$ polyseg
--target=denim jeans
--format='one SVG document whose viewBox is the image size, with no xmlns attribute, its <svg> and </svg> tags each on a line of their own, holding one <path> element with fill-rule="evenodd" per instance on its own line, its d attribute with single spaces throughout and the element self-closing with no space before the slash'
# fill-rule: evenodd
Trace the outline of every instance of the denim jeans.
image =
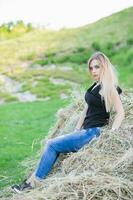
<svg viewBox="0 0 133 200">
<path fill-rule="evenodd" d="M 98 137 L 100 134 L 100 128 L 98 127 L 93 127 L 95 128 L 82 129 L 79 131 L 74 132 L 64 135 L 51 139 L 48 140 L 45 146 L 45 148 L 39 163 L 35 172 L 35 177 L 40 180 L 46 177 L 51 169 L 56 160 L 60 153 L 76 152 L 85 145 L 89 143 L 94 137 Z"/>
</svg>

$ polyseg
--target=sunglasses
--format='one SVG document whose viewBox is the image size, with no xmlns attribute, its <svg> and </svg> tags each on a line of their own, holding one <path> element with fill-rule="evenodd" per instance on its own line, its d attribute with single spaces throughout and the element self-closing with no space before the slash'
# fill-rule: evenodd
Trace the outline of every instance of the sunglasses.
<svg viewBox="0 0 133 200">
<path fill-rule="evenodd" d="M 95 67 L 95 69 L 99 69 L 101 67 L 98 65 L 94 65 L 93 67 L 89 66 L 89 70 L 92 71 Z"/>
</svg>

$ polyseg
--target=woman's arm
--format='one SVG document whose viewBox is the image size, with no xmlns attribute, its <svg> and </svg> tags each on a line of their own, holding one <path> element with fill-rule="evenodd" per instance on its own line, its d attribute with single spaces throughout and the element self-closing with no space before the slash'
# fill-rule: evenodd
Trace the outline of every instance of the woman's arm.
<svg viewBox="0 0 133 200">
<path fill-rule="evenodd" d="M 84 121 L 85 117 L 86 117 L 86 113 L 88 109 L 88 105 L 89 104 L 85 103 L 85 106 L 83 110 L 79 119 L 75 128 L 75 130 L 80 130 Z"/>
<path fill-rule="evenodd" d="M 115 95 L 113 97 L 113 103 L 116 113 L 113 124 L 112 125 L 112 130 L 115 130 L 119 128 L 121 124 L 123 119 L 124 119 L 125 115 L 122 103 L 119 95 L 117 91 L 116 91 Z"/>
</svg>

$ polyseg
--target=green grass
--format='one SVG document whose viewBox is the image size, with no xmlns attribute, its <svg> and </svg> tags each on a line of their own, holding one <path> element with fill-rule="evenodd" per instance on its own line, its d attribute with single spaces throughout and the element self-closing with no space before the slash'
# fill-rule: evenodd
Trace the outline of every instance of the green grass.
<svg viewBox="0 0 133 200">
<path fill-rule="evenodd" d="M 3 187 L 11 183 L 19 181 L 22 179 L 25 173 L 25 169 L 21 165 L 21 161 L 28 157 L 32 156 L 37 153 L 40 148 L 40 141 L 46 136 L 49 129 L 55 122 L 55 113 L 59 108 L 68 104 L 69 100 L 60 100 L 55 98 L 48 101 L 41 102 L 25 103 L 10 103 L 0 106 L 1 117 L 0 120 L 0 136 L 1 140 L 0 145 L 0 176 L 1 180 L 0 183 L 0 187 Z M 35 144 L 32 149 L 32 143 L 35 142 Z"/>
<path fill-rule="evenodd" d="M 0 98 L 4 99 L 5 102 L 12 102 L 17 101 L 17 98 L 9 94 L 4 92 L 0 92 Z"/>
<path fill-rule="evenodd" d="M 43 76 L 38 79 L 36 76 L 36 79 L 35 77 L 33 82 L 33 78 L 30 80 L 30 79 L 26 81 L 22 88 L 22 91 L 26 91 L 29 90 L 33 93 L 31 94 L 36 94 L 38 98 L 39 97 L 40 98 L 50 96 L 48 97 L 52 97 L 54 98 L 59 97 L 60 94 L 63 93 L 69 94 L 70 92 L 69 93 L 70 89 L 70 86 L 66 85 L 55 85 L 49 81 L 48 77 L 44 76 Z M 36 84 L 33 88 L 32 84 L 33 84 L 34 80 L 35 81 L 36 81 Z"/>
</svg>

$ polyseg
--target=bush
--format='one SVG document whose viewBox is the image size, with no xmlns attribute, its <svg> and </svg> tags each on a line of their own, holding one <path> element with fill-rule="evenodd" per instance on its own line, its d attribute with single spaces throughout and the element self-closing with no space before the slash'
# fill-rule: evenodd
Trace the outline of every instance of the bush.
<svg viewBox="0 0 133 200">
<path fill-rule="evenodd" d="M 127 44 L 129 45 L 133 45 L 133 38 L 129 38 L 128 40 L 127 38 Z"/>
<path fill-rule="evenodd" d="M 36 64 L 43 65 L 41 66 L 49 64 L 48 59 L 44 59 L 46 60 L 43 59 L 41 60 L 36 60 L 35 63 L 34 61 L 32 65 Z"/>
<path fill-rule="evenodd" d="M 93 42 L 92 45 L 91 45 L 94 50 L 99 51 L 101 50 L 100 44 L 97 42 Z"/>
<path fill-rule="evenodd" d="M 80 47 L 78 49 L 77 47 L 77 52 L 82 52 L 86 51 L 86 48 Z"/>
</svg>

